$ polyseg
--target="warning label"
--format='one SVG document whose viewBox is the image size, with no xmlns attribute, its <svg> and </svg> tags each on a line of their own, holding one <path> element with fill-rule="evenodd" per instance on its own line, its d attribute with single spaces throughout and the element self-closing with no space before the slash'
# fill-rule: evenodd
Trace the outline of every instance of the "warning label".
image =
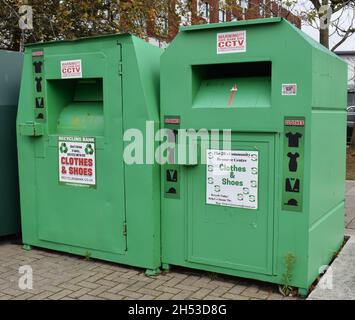
<svg viewBox="0 0 355 320">
<path fill-rule="evenodd" d="M 246 52 L 246 31 L 235 31 L 237 32 L 219 33 L 217 35 L 217 54 L 237 53 Z"/>
<path fill-rule="evenodd" d="M 63 79 L 76 78 L 82 78 L 82 61 L 80 60 L 69 60 L 65 61 L 61 61 L 61 78 Z"/>
<path fill-rule="evenodd" d="M 208 204 L 235 207 L 250 209 L 258 209 L 258 162 L 259 153 L 256 151 L 219 150 L 212 150 L 208 149 L 206 156 L 207 161 L 206 170 L 206 203 Z"/>
<path fill-rule="evenodd" d="M 59 182 L 63 183 L 94 186 L 96 185 L 96 176 L 95 155 L 96 151 L 95 146 L 95 138 L 81 137 L 58 137 L 59 168 Z"/>
</svg>

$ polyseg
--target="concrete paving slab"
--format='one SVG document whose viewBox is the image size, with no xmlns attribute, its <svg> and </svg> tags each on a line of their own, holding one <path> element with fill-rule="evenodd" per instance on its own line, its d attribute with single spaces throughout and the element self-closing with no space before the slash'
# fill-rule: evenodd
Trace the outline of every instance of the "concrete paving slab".
<svg viewBox="0 0 355 320">
<path fill-rule="evenodd" d="M 345 218 L 345 225 L 347 229 L 351 229 L 355 230 L 355 181 L 346 181 L 346 196 L 345 209 L 346 213 Z"/>
<path fill-rule="evenodd" d="M 312 291 L 307 300 L 355 300 L 355 236 L 351 236 L 350 238 L 339 255 L 334 261 L 314 290 Z M 349 232 L 353 234 L 353 231 Z"/>
<path fill-rule="evenodd" d="M 346 193 L 347 197 L 348 195 L 351 196 L 355 196 L 355 181 L 346 181 L 346 191 L 347 189 Z"/>
<path fill-rule="evenodd" d="M 355 238 L 355 229 L 345 229 L 345 235 L 351 237 L 349 236 L 354 236 Z"/>
</svg>

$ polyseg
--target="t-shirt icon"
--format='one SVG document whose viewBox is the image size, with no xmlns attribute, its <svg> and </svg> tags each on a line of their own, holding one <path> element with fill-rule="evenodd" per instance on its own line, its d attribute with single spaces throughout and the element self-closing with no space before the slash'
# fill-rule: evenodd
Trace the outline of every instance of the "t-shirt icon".
<svg viewBox="0 0 355 320">
<path fill-rule="evenodd" d="M 289 170 L 292 172 L 296 172 L 298 168 L 298 165 L 297 160 L 300 156 L 299 153 L 295 152 L 297 153 L 291 153 L 291 152 L 286 155 L 290 158 L 289 165 Z"/>
<path fill-rule="evenodd" d="M 298 148 L 299 147 L 299 143 L 300 137 L 301 139 L 303 135 L 300 133 L 294 133 L 288 132 L 286 135 L 286 136 L 288 139 L 288 146 L 290 147 L 294 147 Z"/>
<path fill-rule="evenodd" d="M 44 64 L 40 61 L 36 61 L 38 62 L 34 62 L 33 64 L 35 68 L 35 73 L 37 73 L 37 74 L 42 72 L 42 64 Z"/>
</svg>

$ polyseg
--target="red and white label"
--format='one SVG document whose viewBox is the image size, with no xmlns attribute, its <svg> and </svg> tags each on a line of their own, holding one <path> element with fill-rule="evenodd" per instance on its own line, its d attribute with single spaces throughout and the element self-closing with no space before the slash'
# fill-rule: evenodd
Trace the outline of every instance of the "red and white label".
<svg viewBox="0 0 355 320">
<path fill-rule="evenodd" d="M 96 166 L 95 159 L 96 157 L 95 138 L 79 137 L 58 137 L 58 149 L 59 171 L 59 182 L 74 185 L 81 185 L 96 186 Z"/>
<path fill-rule="evenodd" d="M 305 123 L 306 122 L 302 119 L 298 120 L 299 119 L 286 119 L 285 122 L 285 126 L 291 126 L 304 127 Z"/>
<path fill-rule="evenodd" d="M 282 95 L 285 96 L 293 96 L 297 95 L 297 84 L 282 84 Z"/>
<path fill-rule="evenodd" d="M 235 31 L 237 32 L 219 33 L 217 35 L 217 54 L 239 53 L 246 52 L 246 31 Z"/>
<path fill-rule="evenodd" d="M 35 57 L 39 57 L 44 55 L 44 52 L 42 51 L 34 51 L 33 53 L 32 51 L 32 56 Z"/>
<path fill-rule="evenodd" d="M 63 79 L 76 78 L 82 78 L 82 61 L 80 60 L 70 60 L 66 61 L 61 61 L 61 78 Z"/>
<path fill-rule="evenodd" d="M 180 119 L 178 118 L 166 118 L 165 121 L 166 124 L 180 124 Z"/>
</svg>

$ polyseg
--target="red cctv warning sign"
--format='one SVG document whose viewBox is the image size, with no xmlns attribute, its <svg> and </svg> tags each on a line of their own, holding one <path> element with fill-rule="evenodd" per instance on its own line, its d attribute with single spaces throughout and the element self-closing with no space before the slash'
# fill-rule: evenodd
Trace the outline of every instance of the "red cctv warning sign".
<svg viewBox="0 0 355 320">
<path fill-rule="evenodd" d="M 59 170 L 59 182 L 61 183 L 81 185 L 96 186 L 96 167 L 95 158 L 96 154 L 95 143 L 95 138 L 81 137 L 58 137 Z"/>
<path fill-rule="evenodd" d="M 217 54 L 238 53 L 246 52 L 246 31 L 234 31 L 236 32 L 218 33 L 217 36 Z"/>
<path fill-rule="evenodd" d="M 80 60 L 69 60 L 65 61 L 61 61 L 61 78 L 63 79 L 76 78 L 82 78 L 82 61 Z"/>
</svg>

